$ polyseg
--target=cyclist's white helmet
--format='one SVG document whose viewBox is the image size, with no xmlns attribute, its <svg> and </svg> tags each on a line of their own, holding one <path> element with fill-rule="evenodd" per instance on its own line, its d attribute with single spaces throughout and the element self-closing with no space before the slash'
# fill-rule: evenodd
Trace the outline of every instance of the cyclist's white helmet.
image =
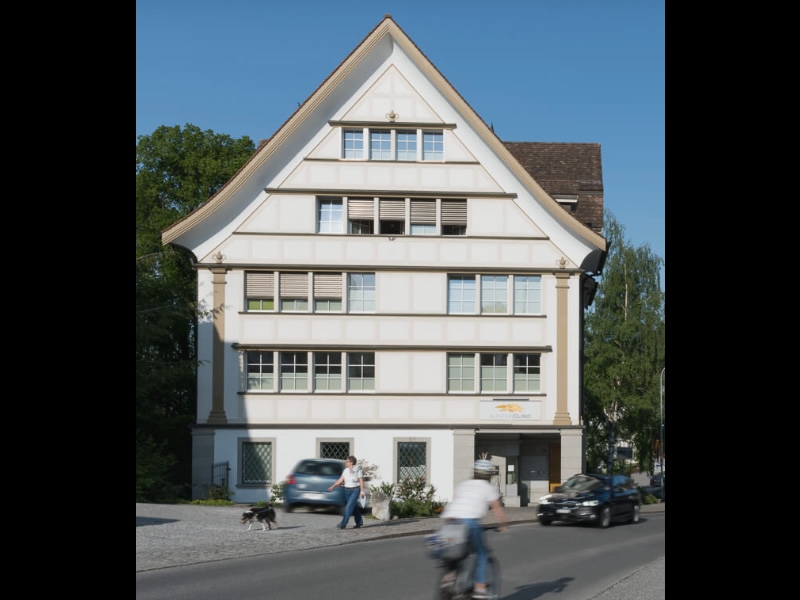
<svg viewBox="0 0 800 600">
<path fill-rule="evenodd" d="M 482 459 L 477 459 L 474 464 L 474 476 L 488 479 L 497 473 L 497 469 L 490 460 Z"/>
</svg>

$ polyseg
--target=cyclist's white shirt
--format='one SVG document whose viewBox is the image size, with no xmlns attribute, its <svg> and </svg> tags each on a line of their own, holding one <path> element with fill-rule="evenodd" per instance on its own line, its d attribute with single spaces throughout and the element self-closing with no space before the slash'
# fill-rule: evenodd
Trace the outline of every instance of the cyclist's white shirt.
<svg viewBox="0 0 800 600">
<path fill-rule="evenodd" d="M 487 514 L 491 502 L 500 498 L 499 490 L 488 481 L 481 479 L 472 479 L 461 482 L 456 486 L 453 500 L 448 503 L 439 517 L 444 518 L 458 518 L 481 519 Z"/>
</svg>

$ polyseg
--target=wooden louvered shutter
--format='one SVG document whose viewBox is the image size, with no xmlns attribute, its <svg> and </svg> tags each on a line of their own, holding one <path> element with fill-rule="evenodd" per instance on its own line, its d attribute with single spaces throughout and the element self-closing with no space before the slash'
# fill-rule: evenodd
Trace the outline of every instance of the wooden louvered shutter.
<svg viewBox="0 0 800 600">
<path fill-rule="evenodd" d="M 441 206 L 442 216 L 442 224 L 451 225 L 467 225 L 467 200 L 442 200 Z"/>
<path fill-rule="evenodd" d="M 319 299 L 342 299 L 342 277 L 341 273 L 314 273 L 314 298 Z"/>
<path fill-rule="evenodd" d="M 411 199 L 411 211 L 410 215 L 412 224 L 436 224 L 436 200 L 431 200 Z"/>
<path fill-rule="evenodd" d="M 368 199 L 348 198 L 347 207 L 348 219 L 365 220 L 372 220 L 374 217 L 374 200 L 370 198 Z"/>
<path fill-rule="evenodd" d="M 308 273 L 280 273 L 280 294 L 282 298 L 301 298 L 306 299 L 308 296 Z"/>
<path fill-rule="evenodd" d="M 381 199 L 379 206 L 379 216 L 381 220 L 390 220 L 394 221 L 398 220 L 405 221 L 405 199 Z"/>
<path fill-rule="evenodd" d="M 254 272 L 248 272 L 246 275 L 246 296 L 249 298 L 273 298 L 274 294 L 274 273 Z"/>
</svg>

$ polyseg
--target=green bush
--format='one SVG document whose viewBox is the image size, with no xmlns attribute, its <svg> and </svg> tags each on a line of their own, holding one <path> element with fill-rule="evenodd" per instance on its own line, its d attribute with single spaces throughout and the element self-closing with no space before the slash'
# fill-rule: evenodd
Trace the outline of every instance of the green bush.
<svg viewBox="0 0 800 600">
<path fill-rule="evenodd" d="M 443 508 L 443 503 L 435 500 L 436 488 L 432 485 L 428 485 L 424 476 L 419 476 L 414 478 L 403 478 L 396 484 L 392 486 L 396 500 L 390 501 L 390 514 L 394 517 L 403 518 L 437 516 Z"/>
<path fill-rule="evenodd" d="M 270 499 L 271 503 L 277 506 L 282 506 L 284 498 L 284 487 L 287 482 L 283 481 L 272 485 Z"/>
</svg>

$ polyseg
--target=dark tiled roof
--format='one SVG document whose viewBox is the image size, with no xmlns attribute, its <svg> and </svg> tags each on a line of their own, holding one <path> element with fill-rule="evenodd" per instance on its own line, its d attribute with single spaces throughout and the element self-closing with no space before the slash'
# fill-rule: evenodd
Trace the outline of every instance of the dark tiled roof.
<svg viewBox="0 0 800 600">
<path fill-rule="evenodd" d="M 519 162 L 550 195 L 569 194 L 577 194 L 581 191 L 590 191 L 603 192 L 600 144 L 592 143 L 507 142 L 503 142 L 506 147 Z"/>
<path fill-rule="evenodd" d="M 573 217 L 597 233 L 601 233 L 603 225 L 603 187 L 600 144 L 593 143 L 502 142 L 521 165 L 550 196 L 570 195 L 575 197 L 577 203 L 569 208 L 562 205 Z"/>
</svg>

